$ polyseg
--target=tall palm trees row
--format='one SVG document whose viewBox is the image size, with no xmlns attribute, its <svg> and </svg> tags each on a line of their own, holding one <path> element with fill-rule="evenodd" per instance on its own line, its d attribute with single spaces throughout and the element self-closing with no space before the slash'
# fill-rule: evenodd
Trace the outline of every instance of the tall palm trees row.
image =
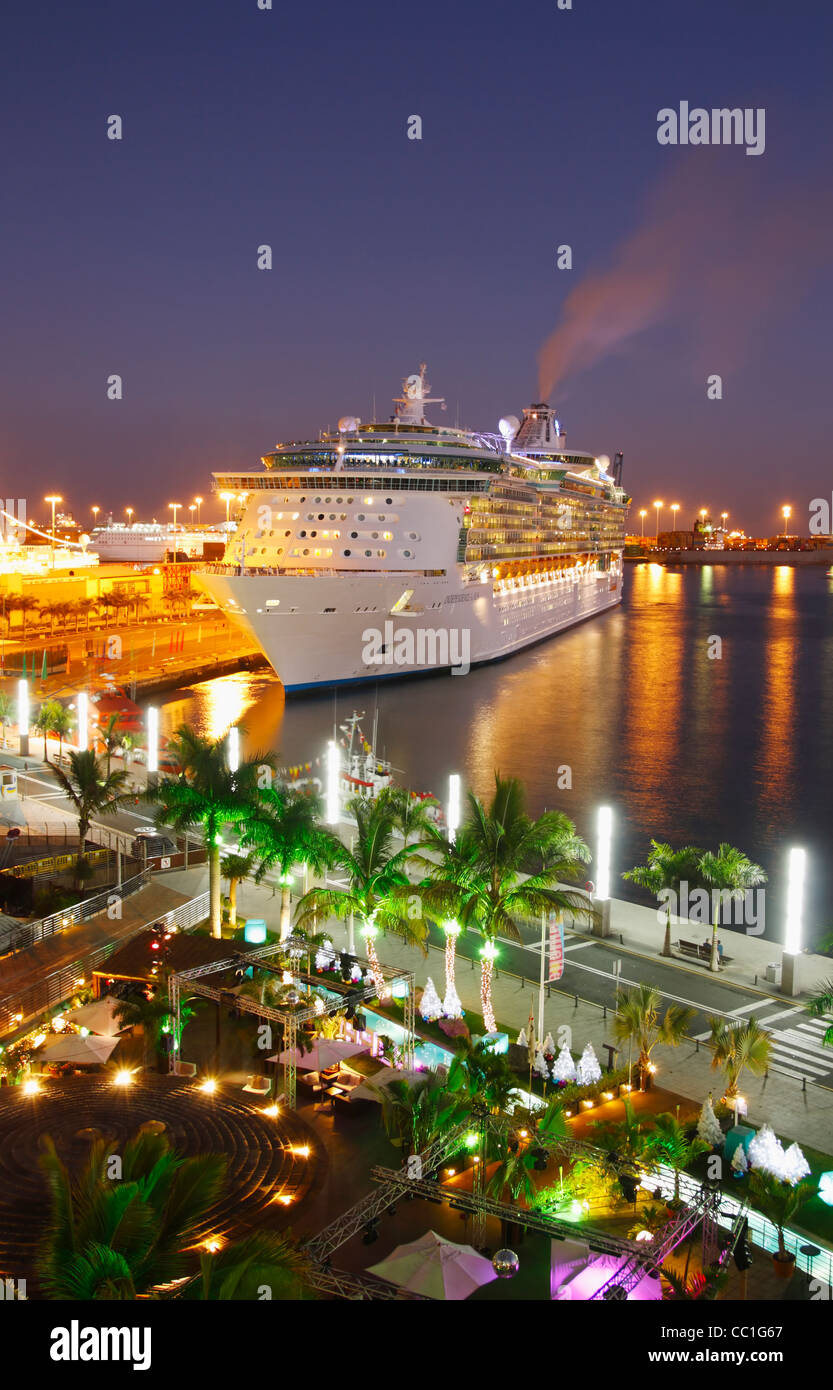
<svg viewBox="0 0 833 1390">
<path fill-rule="evenodd" d="M 295 922 L 302 931 L 335 918 L 348 924 L 348 949 L 354 951 L 356 926 L 364 937 L 366 954 L 383 989 L 374 938 L 381 931 L 424 946 L 429 920 L 447 927 L 452 941 L 458 931 L 474 930 L 482 936 L 481 996 L 487 1033 L 495 1030 L 491 985 L 497 937 L 520 939 L 521 922 L 547 912 L 567 909 L 578 918 L 592 918 L 594 912 L 585 893 L 568 885 L 579 883 L 591 854 L 570 820 L 561 812 L 547 812 L 536 820 L 526 810 L 524 790 L 518 779 L 495 776 L 495 794 L 487 804 L 469 792 L 463 825 L 452 840 L 431 820 L 426 806 L 401 789 L 388 791 L 372 802 L 357 798 L 349 806 L 356 825 L 349 846 L 320 822 L 320 805 L 310 796 L 263 782 L 263 767 L 273 759 L 261 754 L 230 769 L 225 738 L 209 740 L 182 726 L 173 740 L 171 751 L 182 772 L 177 779 L 150 790 L 147 796 L 158 805 L 158 821 L 180 831 L 203 827 L 208 852 L 211 930 L 221 935 L 220 878 L 223 828 L 233 825 L 242 848 L 251 852 L 257 881 L 277 870 L 282 894 L 281 937 L 290 931 L 290 880 L 293 867 L 303 863 L 330 880 L 304 894 L 297 906 Z"/>
<path fill-rule="evenodd" d="M 682 891 L 704 890 L 710 899 L 712 933 L 710 955 L 710 969 L 717 972 L 719 965 L 718 926 L 723 905 L 741 900 L 751 890 L 767 882 L 767 873 L 738 849 L 726 843 L 721 843 L 716 852 L 687 846 L 675 850 L 669 844 L 652 839 L 650 852 L 645 863 L 625 872 L 622 877 L 652 892 L 664 904 L 666 915 L 665 934 L 662 955 L 671 957 L 671 932 L 672 902 L 679 899 Z"/>
<path fill-rule="evenodd" d="M 6 636 L 11 637 L 15 613 L 20 615 L 19 633 L 24 637 L 34 618 L 39 629 L 48 626 L 50 635 L 58 628 L 66 630 L 71 622 L 73 632 L 78 632 L 83 620 L 85 629 L 89 629 L 91 621 L 103 614 L 106 619 L 114 618 L 118 626 L 122 618 L 138 620 L 141 613 L 151 606 L 151 596 L 118 587 L 102 595 L 65 600 L 43 601 L 32 595 L 6 595 L 2 603 L 2 614 L 6 627 Z M 191 588 L 164 595 L 162 602 L 174 616 L 187 612 L 191 602 L 198 594 Z"/>
</svg>

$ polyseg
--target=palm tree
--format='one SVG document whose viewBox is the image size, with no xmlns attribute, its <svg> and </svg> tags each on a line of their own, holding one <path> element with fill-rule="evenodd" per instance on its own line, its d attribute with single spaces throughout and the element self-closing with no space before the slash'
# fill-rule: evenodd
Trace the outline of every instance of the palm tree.
<svg viewBox="0 0 833 1390">
<path fill-rule="evenodd" d="M 785 1244 L 785 1228 L 795 1216 L 800 1208 L 816 1192 L 813 1184 L 806 1180 L 793 1185 L 776 1177 L 772 1174 L 756 1168 L 750 1173 L 750 1203 L 776 1226 L 778 1241 L 778 1258 L 785 1263 L 790 1257 Z"/>
<path fill-rule="evenodd" d="M 118 712 L 110 714 L 98 733 L 98 738 L 105 751 L 106 769 L 108 776 L 111 769 L 111 759 L 121 744 L 121 737 L 116 728 L 119 718 Z"/>
<path fill-rule="evenodd" d="M 48 699 L 42 703 L 33 726 L 43 736 L 44 746 L 44 761 L 49 762 L 48 755 L 47 740 L 49 733 L 55 732 L 55 725 L 59 710 L 64 709 L 56 699 Z"/>
<path fill-rule="evenodd" d="M 320 803 L 317 798 L 309 796 L 300 791 L 279 786 L 270 786 L 261 791 L 255 806 L 243 829 L 242 843 L 253 851 L 253 857 L 259 861 L 254 881 L 261 882 L 268 872 L 277 868 L 280 876 L 281 896 L 280 939 L 285 940 L 291 930 L 291 869 L 298 863 L 305 863 L 319 873 L 332 863 L 334 850 L 333 835 L 319 826 Z"/>
<path fill-rule="evenodd" d="M 685 1128 L 673 1114 L 663 1113 L 653 1118 L 648 1131 L 646 1153 L 668 1164 L 674 1170 L 674 1201 L 679 1204 L 680 1196 L 680 1173 L 684 1170 L 700 1155 L 710 1151 L 710 1146 L 696 1136 L 690 1137 Z"/>
<path fill-rule="evenodd" d="M 192 831 L 201 826 L 205 837 L 209 870 L 210 920 L 212 935 L 222 938 L 221 868 L 221 832 L 226 824 L 237 824 L 250 818 L 252 804 L 256 798 L 260 768 L 273 762 L 272 754 L 259 754 L 256 758 L 242 761 L 234 773 L 228 767 L 226 736 L 213 740 L 192 732 L 183 725 L 176 733 L 174 744 L 184 753 L 183 771 L 178 779 L 147 787 L 144 799 L 158 806 L 157 824 L 170 826 L 179 831 Z"/>
<path fill-rule="evenodd" d="M 449 1096 L 444 1081 L 427 1072 L 425 1078 L 412 1083 L 395 1080 L 385 1087 L 375 1088 L 381 1102 L 383 1123 L 388 1138 L 395 1147 L 404 1149 L 409 1154 L 421 1154 L 438 1134 L 461 1119 L 467 1108 L 459 1100 Z"/>
<path fill-rule="evenodd" d="M 746 1068 L 754 1075 L 762 1075 L 768 1068 L 772 1045 L 771 1037 L 753 1018 L 742 1022 L 728 1021 L 724 1018 L 710 1017 L 711 1033 L 710 1044 L 714 1050 L 711 1065 L 715 1069 L 724 1068 L 727 1080 L 725 1099 L 730 1102 L 738 1096 L 740 1075 Z"/>
<path fill-rule="evenodd" d="M 62 755 L 63 742 L 72 730 L 73 718 L 69 710 L 59 702 L 56 702 L 57 707 L 54 713 L 52 725 L 52 732 L 57 735 L 59 743 L 59 761 Z"/>
<path fill-rule="evenodd" d="M 5 744 L 7 726 L 15 722 L 16 714 L 15 704 L 11 696 L 6 691 L 0 691 L 0 729 L 2 729 L 2 736 Z"/>
<path fill-rule="evenodd" d="M 268 1231 L 257 1231 L 214 1253 L 206 1250 L 200 1252 L 200 1273 L 173 1296 L 182 1300 L 233 1301 L 255 1301 L 263 1298 L 263 1290 L 268 1288 L 271 1300 L 296 1301 L 317 1297 L 309 1280 L 309 1262 L 302 1252 L 284 1236 Z"/>
<path fill-rule="evenodd" d="M 658 1043 L 674 1046 L 679 1045 L 695 1015 L 695 1010 L 674 1004 L 669 1005 L 664 1015 L 660 1017 L 662 997 L 658 989 L 642 983 L 629 991 L 620 1002 L 613 1021 L 615 1035 L 620 1042 L 636 1042 L 639 1049 L 637 1064 L 640 1078 L 640 1089 L 649 1089 L 652 1072 L 651 1052 Z"/>
<path fill-rule="evenodd" d="M 517 1097 L 518 1083 L 505 1055 L 495 1053 L 485 1039 L 474 1043 L 469 1039 L 461 1039 L 455 1056 L 449 1068 L 446 1084 L 447 1090 L 453 1094 L 461 1090 L 472 1105 L 484 1106 L 493 1113 L 505 1111 Z"/>
<path fill-rule="evenodd" d="M 468 814 L 453 846 L 438 830 L 427 832 L 425 844 L 441 857 L 439 864 L 423 859 L 429 877 L 421 889 L 423 906 L 443 919 L 455 919 L 464 930 L 475 926 L 484 938 L 481 969 L 481 999 L 486 1032 L 496 1031 L 491 992 L 496 937 L 500 934 L 520 940 L 518 921 L 550 911 L 569 910 L 575 917 L 592 919 L 595 913 L 585 894 L 562 886 L 581 877 L 591 852 L 576 834 L 574 825 L 561 811 L 546 812 L 535 821 L 526 813 L 524 788 L 517 778 L 504 779 L 496 772 L 494 797 L 488 807 L 470 792 L 468 796 Z"/>
<path fill-rule="evenodd" d="M 394 823 L 402 835 L 406 844 L 412 841 L 417 842 L 423 839 L 425 835 L 434 829 L 436 824 L 429 811 L 439 805 L 433 797 L 420 798 L 405 788 L 391 787 L 382 791 L 378 799 L 390 805 L 394 814 Z"/>
<path fill-rule="evenodd" d="M 14 604 L 15 609 L 21 613 L 22 621 L 22 636 L 25 641 L 26 634 L 27 618 L 27 614 L 40 607 L 40 601 L 35 597 L 28 595 L 21 595 L 15 599 Z"/>
<path fill-rule="evenodd" d="M 828 979 L 821 984 L 807 1006 L 807 1013 L 813 1017 L 824 1017 L 833 1012 L 833 979 Z M 822 1041 L 823 1045 L 833 1046 L 833 1023 L 826 1028 Z"/>
<path fill-rule="evenodd" d="M 174 1153 L 167 1135 L 141 1131 L 124 1145 L 95 1136 L 85 1165 L 75 1178 L 58 1154 L 51 1138 L 44 1135 L 41 1165 L 46 1177 L 50 1196 L 50 1218 L 39 1252 L 38 1270 L 48 1298 L 62 1300 L 131 1299 L 187 1275 L 192 1258 L 186 1247 L 193 1242 L 222 1192 L 227 1163 L 225 1156 L 213 1154 L 184 1158 Z M 110 1160 L 117 1152 L 121 1159 L 121 1178 L 109 1177 Z"/>
<path fill-rule="evenodd" d="M 724 842 L 720 844 L 717 852 L 707 851 L 700 856 L 699 867 L 703 883 L 712 891 L 712 933 L 710 969 L 716 973 L 719 969 L 719 958 L 717 933 L 724 894 L 731 900 L 741 899 L 746 891 L 767 881 L 767 873 L 738 849 Z"/>
<path fill-rule="evenodd" d="M 119 1020 L 123 1028 L 138 1027 L 142 1029 L 143 1038 L 144 1066 L 148 1065 L 150 1052 L 159 1048 L 163 1031 L 170 1028 L 173 1020 L 169 1000 L 165 994 L 155 994 L 149 999 L 143 994 L 120 1000 L 114 1005 L 113 1013 Z"/>
<path fill-rule="evenodd" d="M 353 923 L 357 916 L 363 924 L 367 952 L 379 989 L 385 991 L 373 940 L 378 929 L 400 936 L 407 944 L 423 946 L 426 930 L 424 923 L 411 921 L 403 910 L 404 892 L 411 888 L 404 869 L 412 850 L 406 846 L 396 851 L 394 847 L 394 817 L 389 803 L 356 798 L 348 805 L 357 822 L 353 849 L 349 849 L 335 836 L 329 837 L 330 866 L 346 875 L 347 885 L 312 889 L 301 899 L 296 910 L 296 922 L 301 929 L 333 917 L 350 923 L 348 950 L 354 952 Z"/>
<path fill-rule="evenodd" d="M 678 898 L 683 883 L 693 886 L 700 886 L 700 860 L 703 852 L 691 846 L 687 846 L 675 851 L 667 844 L 652 839 L 650 852 L 645 864 L 636 866 L 622 875 L 624 879 L 635 883 L 658 897 L 666 893 L 666 927 L 662 955 L 668 957 L 672 956 L 671 943 L 671 894 Z"/>
<path fill-rule="evenodd" d="M 229 880 L 229 924 L 235 927 L 237 918 L 237 888 L 239 883 L 247 878 L 253 866 L 253 857 L 230 852 L 221 859 L 221 873 Z"/>
<path fill-rule="evenodd" d="M 79 826 L 80 856 L 83 857 L 85 843 L 93 814 L 104 814 L 116 808 L 124 801 L 126 774 L 122 771 L 106 773 L 102 760 L 98 759 L 92 750 L 79 751 L 71 750 L 69 754 L 70 767 L 68 773 L 56 765 L 51 769 L 60 789 L 75 807 Z"/>
<path fill-rule="evenodd" d="M 633 1165 L 638 1165 L 644 1160 L 649 1144 L 648 1134 L 642 1120 L 638 1117 L 631 1101 L 627 1098 L 623 1100 L 624 1112 L 621 1120 L 594 1121 L 591 1127 L 592 1143 L 602 1150 L 613 1162 L 625 1161 Z"/>
</svg>

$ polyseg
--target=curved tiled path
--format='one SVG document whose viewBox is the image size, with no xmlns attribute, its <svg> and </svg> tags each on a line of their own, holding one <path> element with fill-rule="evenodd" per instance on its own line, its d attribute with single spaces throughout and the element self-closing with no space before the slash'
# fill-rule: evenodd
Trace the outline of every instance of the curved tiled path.
<svg viewBox="0 0 833 1390">
<path fill-rule="evenodd" d="M 304 1198 L 318 1185 L 325 1160 L 322 1148 L 310 1129 L 290 1111 L 272 1119 L 260 1113 L 266 1102 L 220 1085 L 212 1097 L 201 1092 L 193 1082 L 149 1074 L 125 1089 L 102 1077 L 58 1079 L 40 1078 L 41 1093 L 27 1098 L 19 1086 L 0 1088 L 0 1272 L 10 1277 L 26 1277 L 35 1296 L 33 1258 L 47 1211 L 45 1180 L 38 1163 L 41 1135 L 49 1134 L 71 1171 L 82 1163 L 88 1151 L 90 1128 L 123 1143 L 147 1121 L 162 1121 L 176 1151 L 187 1156 L 221 1152 L 228 1157 L 227 1179 L 222 1195 L 199 1232 L 200 1237 L 210 1234 L 231 1237 L 255 1228 L 283 1229 L 291 1224 Z M 292 1147 L 310 1146 L 309 1158 L 292 1152 Z M 292 1195 L 292 1203 L 286 1206 L 277 1200 L 280 1195 Z"/>
</svg>

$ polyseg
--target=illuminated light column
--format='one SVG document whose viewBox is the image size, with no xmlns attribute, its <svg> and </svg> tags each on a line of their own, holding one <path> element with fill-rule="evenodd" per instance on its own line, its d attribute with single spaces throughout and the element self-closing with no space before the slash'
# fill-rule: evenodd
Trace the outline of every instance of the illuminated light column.
<svg viewBox="0 0 833 1390">
<path fill-rule="evenodd" d="M 610 806 L 601 806 L 597 814 L 597 842 L 595 899 L 601 910 L 601 921 L 594 925 L 594 933 L 606 937 L 610 930 L 610 884 L 611 862 L 612 813 Z"/>
<path fill-rule="evenodd" d="M 361 930 L 365 940 L 365 949 L 371 969 L 371 974 L 380 1000 L 390 996 L 391 990 L 385 981 L 375 947 L 375 938 L 378 933 L 378 929 L 374 924 L 372 920 L 368 920 Z"/>
<path fill-rule="evenodd" d="M 792 514 L 792 508 L 786 505 L 782 507 L 782 515 L 784 519 L 784 529 L 783 534 L 785 538 L 787 535 L 787 528 L 789 520 Z"/>
<path fill-rule="evenodd" d="M 17 700 L 18 712 L 18 724 L 20 751 L 21 755 L 28 756 L 29 750 L 30 709 L 28 681 L 24 678 L 18 681 L 18 696 Z"/>
<path fill-rule="evenodd" d="M 152 706 L 147 709 L 146 715 L 147 719 L 147 768 L 148 774 L 157 774 L 159 769 L 159 713 L 157 708 Z"/>
<path fill-rule="evenodd" d="M 229 770 L 234 774 L 239 770 L 240 760 L 239 727 L 233 724 L 228 730 L 227 741 L 227 758 Z"/>
<path fill-rule="evenodd" d="M 640 509 L 639 514 L 641 521 L 641 539 L 644 540 L 644 520 L 647 514 L 647 509 Z"/>
<path fill-rule="evenodd" d="M 340 752 L 335 740 L 329 740 L 327 747 L 326 819 L 328 824 L 337 826 L 339 819 Z"/>
<path fill-rule="evenodd" d="M 782 969 L 781 992 L 794 996 L 798 991 L 798 963 L 802 949 L 802 923 L 806 866 L 806 851 L 799 847 L 793 847 L 789 850 L 788 861 L 787 907 L 784 946 L 782 956 Z"/>
<path fill-rule="evenodd" d="M 88 750 L 88 697 L 86 692 L 80 692 L 77 696 L 78 750 L 83 752 Z"/>
<path fill-rule="evenodd" d="M 486 941 L 480 952 L 481 958 L 481 972 L 480 993 L 484 1024 L 487 1033 L 496 1033 L 496 1024 L 492 1001 L 491 993 L 495 959 L 497 955 L 497 949 L 493 941 Z"/>
<path fill-rule="evenodd" d="M 447 823 L 448 839 L 453 843 L 456 838 L 456 834 L 460 824 L 460 774 L 451 774 L 449 778 L 449 789 L 447 809 Z"/>
</svg>

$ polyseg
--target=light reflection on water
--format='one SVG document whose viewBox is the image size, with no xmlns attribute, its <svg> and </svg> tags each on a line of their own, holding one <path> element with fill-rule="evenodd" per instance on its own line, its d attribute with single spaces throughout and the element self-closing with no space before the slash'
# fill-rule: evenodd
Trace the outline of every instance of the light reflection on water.
<svg viewBox="0 0 833 1390">
<path fill-rule="evenodd" d="M 460 677 L 434 677 L 345 689 L 286 700 L 277 679 L 264 673 L 244 673 L 207 682 L 159 699 L 163 736 L 184 720 L 215 736 L 242 717 L 246 754 L 273 748 L 282 766 L 313 761 L 333 734 L 334 705 L 341 720 L 354 709 L 366 712 L 365 730 L 369 735 L 378 691 L 380 751 L 392 760 L 404 784 L 444 796 L 448 771 L 457 770 L 477 794 L 488 795 L 495 768 L 526 782 L 532 811 L 559 805 L 590 839 L 595 806 L 608 800 L 616 809 L 616 856 L 620 870 L 640 860 L 651 837 L 710 846 L 726 838 L 769 869 L 766 936 L 780 936 L 786 844 L 804 843 L 809 855 L 808 926 L 833 928 L 833 877 L 827 862 L 833 820 L 830 791 L 833 768 L 833 583 L 822 567 L 666 567 L 644 564 L 627 566 L 624 606 L 510 659 Z M 558 769 L 571 768 L 572 790 L 557 790 Z"/>
</svg>

